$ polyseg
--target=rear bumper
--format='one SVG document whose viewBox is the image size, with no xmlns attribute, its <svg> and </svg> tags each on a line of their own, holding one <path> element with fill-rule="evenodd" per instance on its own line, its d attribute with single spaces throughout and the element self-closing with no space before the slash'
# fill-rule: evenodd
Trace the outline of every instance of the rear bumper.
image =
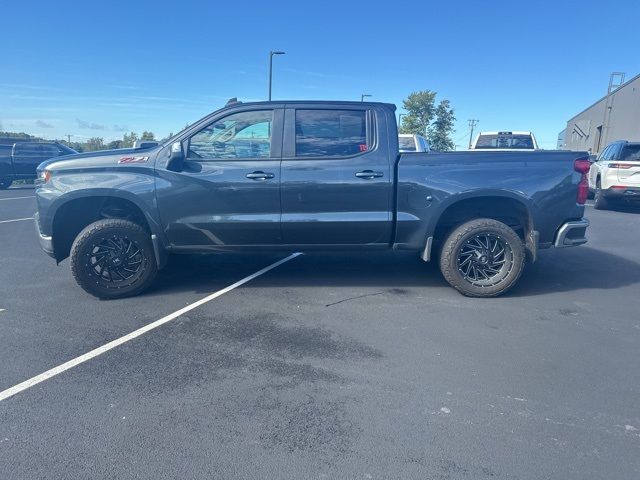
<svg viewBox="0 0 640 480">
<path fill-rule="evenodd" d="M 603 194 L 606 198 L 624 200 L 640 200 L 640 187 L 630 186 L 629 187 L 619 188 L 610 188 L 603 190 Z"/>
<path fill-rule="evenodd" d="M 34 217 L 35 221 L 35 226 L 39 241 L 41 247 L 43 251 L 53 258 L 55 258 L 53 246 L 53 241 L 51 236 L 48 236 L 41 233 L 39 215 L 37 212 Z"/>
<path fill-rule="evenodd" d="M 575 246 L 581 245 L 587 243 L 586 230 L 589 225 L 589 221 L 585 219 L 567 222 L 562 225 L 558 231 L 554 242 L 554 246 L 559 248 Z"/>
</svg>

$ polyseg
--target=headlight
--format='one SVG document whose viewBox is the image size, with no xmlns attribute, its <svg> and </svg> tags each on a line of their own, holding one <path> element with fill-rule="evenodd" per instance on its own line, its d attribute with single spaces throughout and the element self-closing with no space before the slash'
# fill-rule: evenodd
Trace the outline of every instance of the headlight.
<svg viewBox="0 0 640 480">
<path fill-rule="evenodd" d="M 38 180 L 43 183 L 47 183 L 51 178 L 51 171 L 45 169 L 40 172 L 39 171 Z"/>
</svg>

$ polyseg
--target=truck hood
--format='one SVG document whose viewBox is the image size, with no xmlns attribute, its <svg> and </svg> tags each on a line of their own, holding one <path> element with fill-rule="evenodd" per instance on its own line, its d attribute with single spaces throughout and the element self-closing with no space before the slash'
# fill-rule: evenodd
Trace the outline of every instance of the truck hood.
<svg viewBox="0 0 640 480">
<path fill-rule="evenodd" d="M 45 161 L 38 166 L 38 173 L 44 169 L 51 170 L 63 170 L 69 168 L 102 167 L 111 167 L 119 165 L 136 164 L 147 164 L 155 158 L 155 155 L 162 146 L 158 146 L 150 148 L 138 148 L 120 149 L 88 152 L 55 157 Z"/>
</svg>

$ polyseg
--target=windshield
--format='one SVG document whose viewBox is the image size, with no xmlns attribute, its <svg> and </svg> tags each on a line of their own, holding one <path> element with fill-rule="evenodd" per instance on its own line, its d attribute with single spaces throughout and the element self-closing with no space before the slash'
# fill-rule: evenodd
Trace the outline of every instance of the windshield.
<svg viewBox="0 0 640 480">
<path fill-rule="evenodd" d="M 531 135 L 503 134 L 497 134 L 495 135 L 480 135 L 475 148 L 490 149 L 534 149 L 533 139 L 532 139 Z"/>
<path fill-rule="evenodd" d="M 413 137 L 399 137 L 399 147 L 400 151 L 409 152 L 415 152 L 416 150 L 415 142 Z"/>
</svg>

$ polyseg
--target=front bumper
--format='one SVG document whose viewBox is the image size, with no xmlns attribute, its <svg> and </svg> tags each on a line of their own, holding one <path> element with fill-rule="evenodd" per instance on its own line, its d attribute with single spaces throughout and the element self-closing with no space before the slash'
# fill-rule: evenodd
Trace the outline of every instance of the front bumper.
<svg viewBox="0 0 640 480">
<path fill-rule="evenodd" d="M 589 225 L 589 221 L 585 219 L 574 221 L 570 221 L 563 224 L 558 231 L 553 245 L 558 248 L 576 246 L 587 243 L 586 230 Z"/>
<path fill-rule="evenodd" d="M 39 213 L 36 213 L 34 217 L 36 230 L 39 240 L 40 245 L 43 251 L 53 258 L 55 258 L 53 246 L 53 241 L 51 236 L 43 235 L 41 232 L 40 228 Z"/>
</svg>

